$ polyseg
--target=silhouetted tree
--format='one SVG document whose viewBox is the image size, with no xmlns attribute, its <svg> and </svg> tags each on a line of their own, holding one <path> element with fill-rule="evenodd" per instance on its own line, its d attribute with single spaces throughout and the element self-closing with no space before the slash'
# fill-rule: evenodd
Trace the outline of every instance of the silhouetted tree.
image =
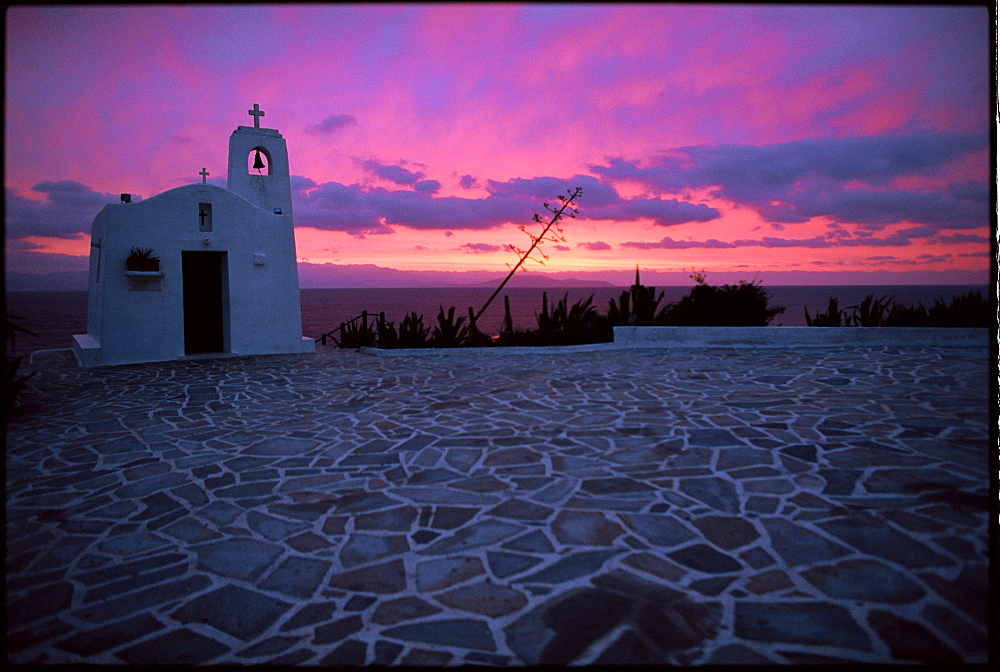
<svg viewBox="0 0 1000 672">
<path fill-rule="evenodd" d="M 690 276 L 696 282 L 695 287 L 664 315 L 664 324 L 674 326 L 767 326 L 774 317 L 784 311 L 784 307 L 773 307 L 769 305 L 770 295 L 757 281 L 749 282 L 741 281 L 736 285 L 726 284 L 718 287 L 707 284 L 703 273 L 695 273 Z"/>
</svg>

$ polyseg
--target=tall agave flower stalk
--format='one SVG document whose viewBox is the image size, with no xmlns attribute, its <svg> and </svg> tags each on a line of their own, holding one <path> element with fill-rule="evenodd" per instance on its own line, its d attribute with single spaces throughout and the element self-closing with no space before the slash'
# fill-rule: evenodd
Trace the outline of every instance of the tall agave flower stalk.
<svg viewBox="0 0 1000 672">
<path fill-rule="evenodd" d="M 560 195 L 556 197 L 561 201 L 561 206 L 557 208 L 547 203 L 543 203 L 544 207 L 553 214 L 547 222 L 543 222 L 539 214 L 535 214 L 533 218 L 535 222 L 544 225 L 541 233 L 537 235 L 530 233 L 523 225 L 518 228 L 532 239 L 531 245 L 524 251 L 514 245 L 508 246 L 520 256 L 518 262 L 513 266 L 508 274 L 482 307 L 475 315 L 473 319 L 478 320 L 511 278 L 523 265 L 527 260 L 531 259 L 543 265 L 548 256 L 537 247 L 546 240 L 554 242 L 566 242 L 558 223 L 565 215 L 574 219 L 579 210 L 575 207 L 575 202 L 582 194 L 582 188 L 578 187 L 572 190 L 567 190 L 568 197 Z M 537 250 L 543 259 L 536 259 L 531 256 Z M 555 233 L 550 232 L 555 226 Z"/>
</svg>

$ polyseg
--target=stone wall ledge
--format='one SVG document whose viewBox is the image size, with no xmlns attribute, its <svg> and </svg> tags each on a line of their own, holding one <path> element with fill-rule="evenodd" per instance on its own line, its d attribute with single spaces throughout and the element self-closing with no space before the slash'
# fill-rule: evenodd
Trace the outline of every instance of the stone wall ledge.
<svg viewBox="0 0 1000 672">
<path fill-rule="evenodd" d="M 623 349 L 706 348 L 767 348 L 904 347 L 989 348 L 992 330 L 987 328 L 827 327 L 614 327 L 614 342 L 566 346 L 395 349 L 361 348 L 363 353 L 379 356 L 458 356 L 472 354 L 562 354 Z"/>
<path fill-rule="evenodd" d="M 756 348 L 861 347 L 962 347 L 989 348 L 992 329 L 984 328 L 837 327 L 614 327 L 614 345 L 619 348 L 697 348 L 752 347 Z"/>
</svg>

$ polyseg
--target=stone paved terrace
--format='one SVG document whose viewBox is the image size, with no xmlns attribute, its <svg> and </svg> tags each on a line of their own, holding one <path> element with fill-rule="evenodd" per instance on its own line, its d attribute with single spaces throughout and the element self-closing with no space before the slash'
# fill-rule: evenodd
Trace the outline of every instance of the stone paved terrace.
<svg viewBox="0 0 1000 672">
<path fill-rule="evenodd" d="M 67 352 L 40 356 L 34 402 L 7 427 L 7 662 L 466 665 L 529 665 L 552 663 L 803 664 L 835 661 L 985 663 L 988 655 L 989 359 L 987 348 L 879 347 L 793 350 L 696 349 L 383 357 L 330 349 L 312 355 L 206 359 L 86 370 L 75 368 Z"/>
</svg>

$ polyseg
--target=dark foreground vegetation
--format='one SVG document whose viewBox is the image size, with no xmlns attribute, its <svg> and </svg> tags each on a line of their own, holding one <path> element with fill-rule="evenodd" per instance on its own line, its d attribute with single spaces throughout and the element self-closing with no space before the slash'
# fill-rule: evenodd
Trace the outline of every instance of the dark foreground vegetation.
<svg viewBox="0 0 1000 672">
<path fill-rule="evenodd" d="M 830 298 L 826 312 L 819 312 L 813 317 L 805 310 L 807 326 L 826 327 L 923 327 L 984 328 L 994 323 L 996 316 L 996 304 L 991 309 L 979 290 L 956 296 L 948 304 L 939 298 L 929 309 L 920 304 L 913 305 L 895 304 L 892 297 L 876 297 L 874 293 L 868 294 L 858 305 L 840 310 L 837 298 Z"/>
<path fill-rule="evenodd" d="M 702 274 L 691 275 L 696 285 L 675 304 L 663 304 L 664 292 L 641 285 L 637 272 L 636 283 L 609 302 L 607 312 L 603 314 L 593 304 L 593 295 L 569 306 L 568 294 L 553 303 L 549 302 L 547 293 L 543 293 L 541 310 L 536 315 L 536 329 L 514 329 L 510 314 L 509 297 L 505 297 L 505 318 L 497 333 L 490 335 L 482 330 L 472 309 L 465 315 L 457 315 L 454 306 L 447 311 L 442 306 L 433 325 L 425 326 L 423 316 L 410 312 L 398 326 L 378 315 L 366 314 L 340 326 L 337 340 L 340 347 L 421 348 L 452 347 L 572 345 L 613 341 L 614 326 L 765 326 L 785 308 L 771 306 L 769 293 L 758 283 L 742 281 L 735 285 L 711 286 Z"/>
<path fill-rule="evenodd" d="M 22 318 L 5 312 L 3 341 L 5 345 L 4 369 L 2 397 L 2 404 L 5 413 L 18 406 L 21 402 L 27 387 L 27 381 L 33 376 L 34 372 L 24 375 L 18 373 L 23 357 L 12 355 L 16 345 L 16 333 L 20 332 L 34 336 L 33 332 L 17 323 Z"/>
<path fill-rule="evenodd" d="M 423 315 L 410 313 L 397 325 L 376 314 L 365 314 L 331 332 L 338 347 L 425 348 L 507 346 L 546 346 L 612 342 L 614 326 L 766 326 L 786 308 L 770 305 L 770 294 L 756 281 L 717 286 L 710 285 L 702 274 L 692 274 L 695 286 L 675 304 L 663 303 L 664 292 L 640 284 L 637 272 L 636 283 L 609 302 L 606 312 L 602 314 L 593 303 L 593 295 L 569 306 L 568 294 L 552 303 L 543 292 L 541 310 L 536 315 L 536 329 L 514 329 L 510 315 L 509 298 L 505 296 L 505 317 L 497 332 L 485 332 L 470 307 L 467 314 L 457 314 L 456 308 L 440 309 L 434 321 L 426 324 Z M 880 297 L 870 294 L 857 305 L 841 309 L 837 298 L 831 298 L 826 311 L 811 315 L 805 310 L 807 325 L 818 327 L 988 327 L 995 316 L 980 291 L 955 296 L 949 303 L 939 299 L 932 306 L 895 304 L 892 297 Z"/>
</svg>

